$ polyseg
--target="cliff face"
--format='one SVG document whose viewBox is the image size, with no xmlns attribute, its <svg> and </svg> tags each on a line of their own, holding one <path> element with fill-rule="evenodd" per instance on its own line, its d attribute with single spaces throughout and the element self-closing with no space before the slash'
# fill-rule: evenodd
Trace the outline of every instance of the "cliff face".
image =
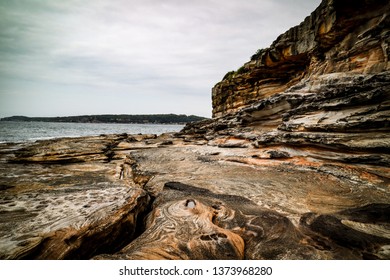
<svg viewBox="0 0 390 280">
<path fill-rule="evenodd" d="M 39 141 L 35 143 L 0 143 L 0 259 L 62 259 L 66 258 L 129 259 L 390 259 L 390 72 L 388 60 L 389 48 L 389 1 L 335 0 L 324 1 L 310 17 L 278 38 L 270 48 L 260 51 L 236 73 L 229 73 L 213 90 L 214 119 L 188 124 L 180 133 L 160 135 L 107 135 Z"/>
<path fill-rule="evenodd" d="M 224 79 L 215 86 L 212 91 L 213 109 L 213 116 L 217 117 L 236 112 L 241 108 L 271 97 L 276 94 L 286 91 L 296 84 L 312 92 L 317 92 L 309 86 L 329 83 L 329 77 L 337 77 L 337 82 L 351 83 L 350 77 L 355 75 L 380 73 L 389 70 L 389 42 L 390 10 L 388 1 L 384 0 L 373 1 L 365 0 L 352 1 L 324 0 L 316 10 L 299 25 L 279 36 L 269 48 L 260 50 L 236 72 L 232 71 L 225 75 Z M 335 73 L 343 73 L 339 75 Z M 296 87 L 293 91 L 297 91 Z"/>
<path fill-rule="evenodd" d="M 351 163 L 359 163 L 390 166 L 390 133 L 390 65 L 388 60 L 390 48 L 390 4 L 386 1 L 352 1 L 324 0 L 318 8 L 298 26 L 292 28 L 277 38 L 270 48 L 259 51 L 237 72 L 227 74 L 224 79 L 213 88 L 213 109 L 214 119 L 193 126 L 189 125 L 183 132 L 187 134 L 205 135 L 210 144 L 226 146 L 251 146 L 268 151 L 260 157 L 269 157 L 269 147 L 281 151 L 285 158 L 301 156 Z"/>
</svg>

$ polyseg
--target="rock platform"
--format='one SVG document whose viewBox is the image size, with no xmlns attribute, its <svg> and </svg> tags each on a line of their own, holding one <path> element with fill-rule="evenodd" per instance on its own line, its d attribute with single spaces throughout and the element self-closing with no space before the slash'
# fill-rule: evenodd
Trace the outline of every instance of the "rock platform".
<svg viewBox="0 0 390 280">
<path fill-rule="evenodd" d="M 59 139 L 20 144 L 0 144 L 0 156 L 0 217 L 1 221 L 0 242 L 1 259 L 268 259 L 390 259 L 390 199 L 388 167 L 344 163 L 293 156 L 286 157 L 269 149 L 267 158 L 261 157 L 258 147 L 221 147 L 197 138 L 191 139 L 179 133 L 159 135 L 109 135 L 93 137 Z"/>
<path fill-rule="evenodd" d="M 0 143 L 0 259 L 390 259 L 390 28 L 390 5 L 388 0 L 323 0 L 319 7 L 299 25 L 280 35 L 270 47 L 259 51 L 239 69 L 228 73 L 212 90 L 213 118 L 187 124 L 181 132 L 158 135 L 104 135 L 79 138 L 66 138 L 25 143 Z"/>
</svg>

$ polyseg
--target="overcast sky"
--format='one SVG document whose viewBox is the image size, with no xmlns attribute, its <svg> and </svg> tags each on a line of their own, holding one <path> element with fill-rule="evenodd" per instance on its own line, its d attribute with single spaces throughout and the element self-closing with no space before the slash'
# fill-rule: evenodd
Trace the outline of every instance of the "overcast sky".
<svg viewBox="0 0 390 280">
<path fill-rule="evenodd" d="M 88 114 L 144 114 L 165 113 L 192 114 L 211 117 L 211 89 L 228 71 L 238 69 L 260 48 L 268 47 L 279 35 L 304 20 L 319 4 L 320 0 L 130 0 L 18 0 L 10 1 L 0 0 L 0 117 L 15 115 L 40 116 L 62 116 Z"/>
</svg>

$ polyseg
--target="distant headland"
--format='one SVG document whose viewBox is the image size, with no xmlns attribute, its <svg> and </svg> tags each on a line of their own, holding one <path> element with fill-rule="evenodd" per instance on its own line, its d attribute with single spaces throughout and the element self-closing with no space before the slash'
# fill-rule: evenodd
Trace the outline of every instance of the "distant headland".
<svg viewBox="0 0 390 280">
<path fill-rule="evenodd" d="M 206 119 L 207 118 L 193 115 L 188 116 L 183 114 L 178 115 L 176 114 L 156 114 L 134 115 L 120 114 L 122 115 L 110 114 L 105 114 L 103 115 L 87 115 L 75 116 L 53 117 L 38 117 L 16 116 L 1 118 L 0 121 L 9 121 L 30 122 L 34 121 L 43 122 L 58 122 L 81 123 L 135 123 L 142 124 L 146 123 L 163 124 L 183 124 Z"/>
</svg>

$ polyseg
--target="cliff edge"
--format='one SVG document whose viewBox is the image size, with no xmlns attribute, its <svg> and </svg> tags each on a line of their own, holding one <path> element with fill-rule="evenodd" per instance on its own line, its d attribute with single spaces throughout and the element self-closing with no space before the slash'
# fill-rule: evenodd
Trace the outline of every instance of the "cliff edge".
<svg viewBox="0 0 390 280">
<path fill-rule="evenodd" d="M 217 117 L 236 112 L 241 108 L 290 89 L 294 85 L 302 86 L 317 83 L 321 83 L 322 79 L 328 80 L 329 74 L 345 76 L 361 74 L 365 75 L 379 73 L 389 70 L 389 30 L 390 22 L 388 1 L 384 0 L 373 1 L 363 0 L 354 1 L 324 0 L 314 12 L 299 25 L 292 28 L 277 38 L 269 48 L 259 50 L 252 56 L 250 61 L 246 63 L 238 70 L 227 73 L 222 81 L 215 85 L 212 91 L 213 116 Z"/>
<path fill-rule="evenodd" d="M 390 121 L 389 20 L 390 4 L 386 1 L 324 0 L 318 8 L 300 25 L 283 34 L 267 49 L 258 51 L 239 71 L 230 72 L 213 89 L 213 118 L 189 124 L 180 132 L 160 135 L 103 135 L 92 137 L 54 139 L 29 143 L 0 143 L 0 259 L 253 259 L 390 259 Z"/>
<path fill-rule="evenodd" d="M 225 78 L 213 87 L 213 120 L 187 125 L 182 134 L 197 135 L 208 140 L 210 144 L 226 146 L 233 145 L 251 146 L 265 150 L 272 148 L 280 156 L 287 158 L 299 156 L 342 162 L 389 166 L 390 131 L 390 66 L 389 62 L 390 8 L 388 1 L 352 1 L 324 0 L 316 10 L 299 25 L 279 36 L 269 48 L 257 52 L 252 59 L 237 71 L 226 74 Z M 263 157 L 269 157 L 266 152 Z"/>
</svg>

